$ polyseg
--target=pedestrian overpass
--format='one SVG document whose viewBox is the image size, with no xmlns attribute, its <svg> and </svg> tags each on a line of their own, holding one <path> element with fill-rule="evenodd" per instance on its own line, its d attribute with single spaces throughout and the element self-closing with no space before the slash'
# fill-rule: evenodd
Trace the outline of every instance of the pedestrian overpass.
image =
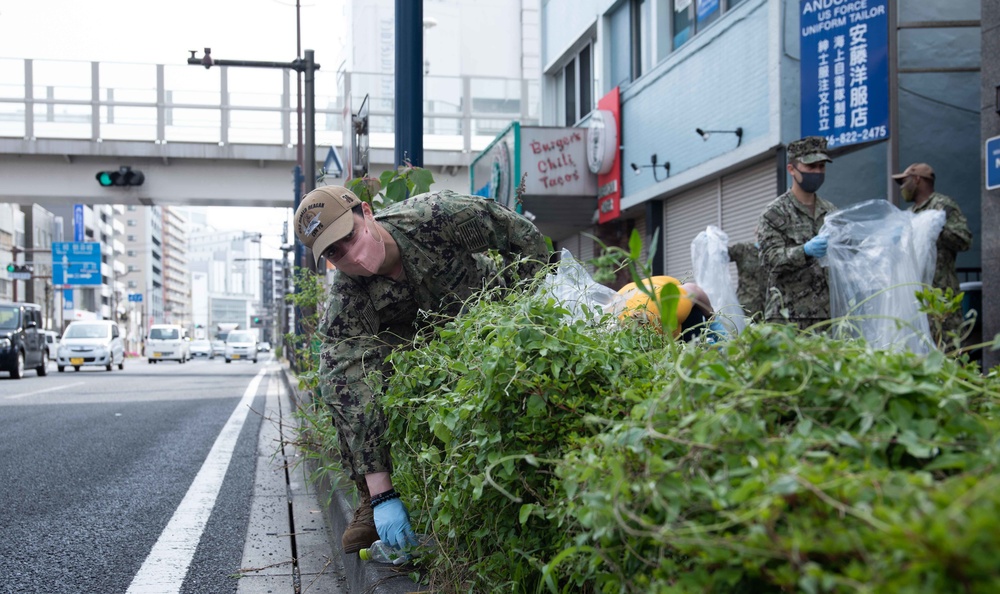
<svg viewBox="0 0 1000 594">
<path fill-rule="evenodd" d="M 293 172 L 299 143 L 297 82 L 293 72 L 220 66 L 206 69 L 181 63 L 162 65 L 20 59 L 0 59 L 0 202 L 51 204 L 111 204 L 286 207 L 293 205 Z M 424 84 L 424 166 L 433 171 L 436 187 L 468 191 L 470 162 L 512 121 L 538 123 L 538 82 L 503 78 L 426 76 Z M 391 75 L 319 71 L 315 83 L 317 172 L 329 161 L 331 148 L 343 154 L 344 122 L 351 105 L 358 106 L 367 94 L 370 112 L 370 169 L 374 174 L 393 167 L 394 83 Z M 144 185 L 132 187 L 101 187 L 94 175 L 124 166 L 144 172 Z M 322 183 L 342 183 L 343 176 L 328 175 Z"/>
</svg>

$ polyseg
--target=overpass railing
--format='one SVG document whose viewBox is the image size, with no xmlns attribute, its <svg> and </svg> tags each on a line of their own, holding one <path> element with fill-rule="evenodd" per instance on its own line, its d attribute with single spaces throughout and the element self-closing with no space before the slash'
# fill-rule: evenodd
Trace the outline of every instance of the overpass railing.
<svg viewBox="0 0 1000 594">
<path fill-rule="evenodd" d="M 255 144 L 292 147 L 298 142 L 297 87 L 292 71 L 217 66 L 207 70 L 183 64 L 144 64 L 16 59 L 0 59 L 0 137 L 34 139 L 81 139 L 96 142 L 120 140 L 168 143 Z M 425 150 L 479 151 L 513 120 L 529 124 L 539 122 L 539 81 L 477 76 L 425 76 L 424 80 Z M 370 147 L 393 148 L 394 78 L 386 74 L 319 70 L 316 77 L 316 145 L 341 146 L 347 104 L 356 111 L 367 93 L 370 104 Z"/>
</svg>

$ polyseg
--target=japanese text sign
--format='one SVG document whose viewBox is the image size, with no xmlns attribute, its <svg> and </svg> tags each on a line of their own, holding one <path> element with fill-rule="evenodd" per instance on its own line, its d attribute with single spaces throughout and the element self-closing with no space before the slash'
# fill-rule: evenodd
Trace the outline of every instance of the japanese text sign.
<svg viewBox="0 0 1000 594">
<path fill-rule="evenodd" d="M 830 148 L 887 139 L 889 135 L 888 74 L 888 0 L 800 0 L 801 83 L 801 136 L 826 136 Z"/>
</svg>

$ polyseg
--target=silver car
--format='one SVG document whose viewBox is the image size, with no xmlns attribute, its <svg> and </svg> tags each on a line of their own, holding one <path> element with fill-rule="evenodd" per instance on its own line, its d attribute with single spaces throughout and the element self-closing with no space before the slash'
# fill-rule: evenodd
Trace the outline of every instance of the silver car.
<svg viewBox="0 0 1000 594">
<path fill-rule="evenodd" d="M 244 331 L 233 331 L 227 336 L 225 351 L 225 362 L 230 363 L 234 360 L 251 360 L 257 364 L 258 358 L 257 343 L 256 338 L 252 333 Z"/>
</svg>

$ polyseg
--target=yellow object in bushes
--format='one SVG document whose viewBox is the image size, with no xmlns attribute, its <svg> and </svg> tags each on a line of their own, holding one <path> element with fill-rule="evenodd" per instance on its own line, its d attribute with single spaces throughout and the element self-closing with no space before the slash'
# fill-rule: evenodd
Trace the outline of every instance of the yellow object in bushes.
<svg viewBox="0 0 1000 594">
<path fill-rule="evenodd" d="M 625 298 L 624 310 L 619 314 L 620 318 L 630 317 L 645 323 L 652 323 L 659 329 L 660 325 L 659 297 L 661 288 L 667 284 L 677 285 L 680 295 L 677 305 L 677 318 L 678 326 L 674 333 L 675 337 L 680 334 L 680 327 L 692 310 L 693 303 L 687 296 L 687 292 L 678 280 L 669 276 L 654 276 L 642 280 L 643 285 L 657 296 L 657 301 L 652 301 L 648 295 L 641 290 L 636 283 L 628 283 L 617 292 Z"/>
</svg>

